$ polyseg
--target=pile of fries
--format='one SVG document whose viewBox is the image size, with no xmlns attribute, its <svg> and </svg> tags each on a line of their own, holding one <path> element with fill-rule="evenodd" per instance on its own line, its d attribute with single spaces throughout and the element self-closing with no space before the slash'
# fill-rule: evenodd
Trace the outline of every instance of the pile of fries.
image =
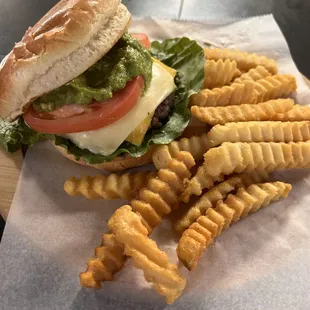
<svg viewBox="0 0 310 310">
<path fill-rule="evenodd" d="M 200 135 L 182 139 L 163 146 L 158 146 L 153 155 L 153 162 L 158 172 L 126 173 L 122 175 L 112 174 L 105 176 L 70 178 L 65 184 L 65 191 L 72 196 L 83 195 L 89 199 L 128 199 L 130 203 L 120 208 L 113 214 L 108 223 L 110 232 L 102 235 L 102 244 L 95 249 L 95 256 L 88 261 L 87 270 L 79 275 L 83 287 L 100 288 L 102 281 L 109 281 L 113 279 L 113 275 L 123 267 L 126 260 L 130 257 L 134 260 L 135 267 L 143 270 L 146 281 L 151 282 L 157 292 L 165 297 L 167 303 L 173 303 L 181 294 L 186 284 L 185 278 L 181 276 L 177 266 L 169 261 L 167 254 L 159 249 L 155 241 L 149 238 L 153 228 L 160 224 L 164 216 L 178 209 L 181 203 L 187 203 L 187 210 L 174 221 L 173 226 L 181 235 L 176 251 L 180 261 L 191 271 L 196 267 L 203 252 L 232 224 L 275 201 L 287 197 L 291 189 L 291 185 L 280 181 L 269 181 L 269 173 L 278 170 L 310 167 L 310 107 L 295 104 L 293 99 L 288 99 L 297 89 L 296 81 L 293 76 L 279 74 L 275 61 L 265 57 L 234 50 L 205 48 L 206 59 L 204 89 L 190 98 L 191 113 L 193 117 L 212 126 L 211 130 Z M 200 196 L 193 204 L 192 196 Z"/>
</svg>

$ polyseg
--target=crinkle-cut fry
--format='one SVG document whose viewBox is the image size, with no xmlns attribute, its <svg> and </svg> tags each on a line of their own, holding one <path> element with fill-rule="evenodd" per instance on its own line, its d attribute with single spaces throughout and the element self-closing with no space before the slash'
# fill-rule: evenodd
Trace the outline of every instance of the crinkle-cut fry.
<svg viewBox="0 0 310 310">
<path fill-rule="evenodd" d="M 238 68 L 236 68 L 234 73 L 233 80 L 239 77 L 243 74 Z"/>
<path fill-rule="evenodd" d="M 283 143 L 269 142 L 249 143 L 239 142 L 235 143 L 225 142 L 221 146 L 211 149 L 204 155 L 205 160 L 203 165 L 207 175 L 215 178 L 221 175 L 227 175 L 234 173 L 249 172 L 255 170 L 271 172 L 277 170 L 282 170 L 294 168 L 305 168 L 310 167 L 310 141 L 305 142 L 297 142 Z"/>
<path fill-rule="evenodd" d="M 216 61 L 214 60 L 206 60 L 204 67 L 204 72 L 205 76 L 204 79 L 203 88 L 207 88 L 212 89 L 212 88 L 221 87 L 229 84 L 232 80 L 235 75 L 236 71 L 237 65 L 236 61 L 227 60 L 223 61 L 224 60 L 220 59 Z"/>
<path fill-rule="evenodd" d="M 113 279 L 113 275 L 122 268 L 126 259 L 124 252 L 124 246 L 116 241 L 114 234 L 110 233 L 105 233 L 107 234 L 102 234 L 102 244 L 95 249 L 95 257 L 89 260 L 87 266 L 87 271 L 80 273 L 80 282 L 81 286 L 85 287 L 94 288 L 101 288 L 100 281 L 110 281 Z"/>
<path fill-rule="evenodd" d="M 186 281 L 179 273 L 177 266 L 169 262 L 167 254 L 158 248 L 156 242 L 148 237 L 148 231 L 142 222 L 139 216 L 133 212 L 130 206 L 126 205 L 115 211 L 108 223 L 109 229 L 115 234 L 117 242 L 124 244 L 125 250 L 125 254 L 133 258 L 135 267 L 143 271 L 146 281 L 153 283 L 154 288 L 157 292 L 165 297 L 168 304 L 173 303 L 180 295 L 185 287 Z"/>
<path fill-rule="evenodd" d="M 242 52 L 237 50 L 231 49 L 209 48 L 205 48 L 204 53 L 206 59 L 210 59 L 217 60 L 221 59 L 226 60 L 226 59 L 231 60 L 235 60 L 239 69 L 243 71 L 247 71 L 260 65 L 266 68 L 270 73 L 275 74 L 278 72 L 277 66 L 274 60 L 269 58 L 252 53 Z"/>
<path fill-rule="evenodd" d="M 72 177 L 66 181 L 64 185 L 64 189 L 68 195 L 73 196 L 78 196 L 82 195 L 89 199 L 96 199 L 100 198 L 109 199 L 133 199 L 137 194 L 139 190 L 143 185 L 147 183 L 149 179 L 156 176 L 156 172 L 151 172 L 143 171 L 145 172 L 129 173 L 125 173 L 120 175 L 112 173 L 107 176 L 103 175 L 91 176 L 84 176 L 80 178 Z"/>
<path fill-rule="evenodd" d="M 262 172 L 251 172 L 253 173 L 248 173 L 233 175 L 228 179 L 216 185 L 203 195 L 200 198 L 197 202 L 190 206 L 186 213 L 179 219 L 175 221 L 173 226 L 176 231 L 182 232 L 185 230 L 201 216 L 205 214 L 208 208 L 211 208 L 216 201 L 224 199 L 227 195 L 229 193 L 239 188 L 244 186 L 246 187 L 254 183 L 259 183 L 267 180 L 268 176 L 268 173 Z"/>
<path fill-rule="evenodd" d="M 269 76 L 262 79 L 256 81 L 255 83 L 256 103 L 264 102 L 270 100 L 288 96 L 292 93 L 296 91 L 297 85 L 295 77 L 291 75 L 276 75 L 272 76 Z"/>
<path fill-rule="evenodd" d="M 276 201 L 282 198 L 286 198 L 291 190 L 291 185 L 281 182 L 267 182 L 269 183 L 253 184 L 246 188 L 240 188 L 235 195 L 229 194 L 225 202 L 219 200 L 216 205 L 215 209 L 208 209 L 206 215 L 200 216 L 183 234 L 177 247 L 177 253 L 179 258 L 188 269 L 192 270 L 196 267 L 201 256 L 206 249 L 213 241 L 215 237 L 219 236 L 222 230 L 228 228 L 232 223 L 237 221 L 251 213 L 255 212 L 261 208 L 269 205 L 272 201 Z M 223 217 L 222 221 L 214 221 L 214 214 L 218 214 L 218 218 Z M 212 218 L 210 215 L 212 212 Z"/>
<path fill-rule="evenodd" d="M 167 168 L 172 159 L 176 157 L 178 153 L 182 151 L 189 152 L 193 157 L 196 161 L 202 159 L 204 153 L 206 153 L 209 148 L 208 140 L 206 134 L 199 136 L 194 136 L 190 138 L 183 138 L 178 141 L 174 141 L 167 145 L 162 145 L 157 147 L 153 153 L 152 157 L 154 165 L 158 170 L 163 168 Z"/>
<path fill-rule="evenodd" d="M 294 103 L 293 99 L 277 99 L 253 105 L 254 104 L 245 104 L 237 106 L 217 107 L 201 107 L 195 106 L 191 107 L 191 112 L 193 116 L 197 118 L 201 121 L 210 124 L 210 125 L 225 124 L 229 122 L 237 122 L 260 121 L 266 121 L 268 120 L 273 121 L 278 117 L 276 113 L 284 113 L 288 111 L 293 107 Z"/>
<path fill-rule="evenodd" d="M 275 115 L 274 120 L 279 121 L 302 121 L 306 120 L 310 121 L 310 107 L 308 106 L 304 106 L 296 104 L 297 105 L 294 105 L 292 109 L 284 113 L 278 114 Z"/>
<path fill-rule="evenodd" d="M 208 133 L 208 138 L 211 148 L 220 145 L 225 142 L 293 142 L 306 141 L 310 140 L 310 122 L 307 121 L 295 122 L 265 121 L 266 122 L 246 122 L 228 123 L 224 125 L 215 125 Z"/>
<path fill-rule="evenodd" d="M 212 177 L 207 173 L 204 165 L 203 165 L 198 168 L 198 169 L 195 175 L 190 179 L 185 181 L 186 187 L 182 194 L 181 195 L 181 200 L 186 203 L 188 203 L 192 195 L 198 196 L 201 196 L 203 190 L 212 188 L 216 182 L 222 182 L 224 178 L 224 175 L 219 175 L 215 177 Z"/>
<path fill-rule="evenodd" d="M 249 80 L 256 81 L 262 79 L 266 77 L 271 76 L 271 73 L 263 66 L 260 65 L 256 67 L 251 69 L 247 72 L 246 72 L 239 77 L 234 80 L 234 83 L 241 83 L 245 81 L 245 80 Z"/>
<path fill-rule="evenodd" d="M 220 88 L 209 89 L 205 89 L 201 90 L 198 94 L 193 94 L 190 98 L 190 106 L 210 107 L 235 105 L 248 104 L 256 103 L 257 99 L 257 93 L 255 90 L 255 82 L 248 80 L 241 83 L 234 83 L 229 86 L 224 86 Z"/>
<path fill-rule="evenodd" d="M 163 216 L 171 212 L 173 207 L 178 207 L 178 203 L 174 206 L 169 205 L 168 200 L 174 199 L 184 190 L 183 179 L 191 177 L 190 169 L 195 165 L 195 161 L 190 153 L 182 151 L 174 154 L 175 158 L 171 158 L 165 165 L 166 168 L 158 170 L 158 177 L 149 179 L 147 186 L 141 189 L 136 200 L 132 200 L 131 204 L 135 208 L 135 212 L 140 215 L 141 219 L 150 233 L 155 226 L 161 222 Z M 100 281 L 105 281 L 112 280 L 114 274 L 121 269 L 126 260 L 123 247 L 116 242 L 114 234 L 103 234 L 103 243 L 95 252 L 95 258 L 89 261 L 87 271 L 80 274 L 80 281 L 82 286 L 97 288 L 101 288 Z"/>
<path fill-rule="evenodd" d="M 195 160 L 189 152 L 182 151 L 177 153 L 175 158 L 170 159 L 167 168 L 165 163 L 162 167 L 166 167 L 159 170 L 157 174 L 157 178 L 150 179 L 147 185 L 139 191 L 137 198 L 131 201 L 131 205 L 136 213 L 137 213 L 141 216 L 143 224 L 148 228 L 149 232 L 151 232 L 153 228 L 159 224 L 164 216 L 173 210 L 178 208 L 181 194 L 184 192 L 185 187 L 184 180 L 189 178 L 191 175 L 190 169 L 195 165 Z M 164 145 L 161 150 L 167 150 Z"/>
</svg>

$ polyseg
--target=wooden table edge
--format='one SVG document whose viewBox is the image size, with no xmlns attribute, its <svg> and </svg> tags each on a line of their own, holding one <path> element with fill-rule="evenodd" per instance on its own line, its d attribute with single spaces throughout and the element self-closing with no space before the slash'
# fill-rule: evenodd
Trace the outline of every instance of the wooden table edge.
<svg viewBox="0 0 310 310">
<path fill-rule="evenodd" d="M 0 174 L 1 172 L 0 179 L 0 213 L 4 220 L 6 220 L 8 215 L 9 211 L 15 192 L 17 184 L 20 174 L 22 166 L 23 161 L 23 157 L 21 151 L 14 153 L 9 153 L 5 150 L 1 148 L 0 151 Z"/>
</svg>

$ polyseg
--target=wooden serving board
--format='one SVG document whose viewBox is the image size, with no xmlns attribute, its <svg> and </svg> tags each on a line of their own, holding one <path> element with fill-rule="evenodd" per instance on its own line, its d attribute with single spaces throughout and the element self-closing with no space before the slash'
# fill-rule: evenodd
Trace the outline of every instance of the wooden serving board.
<svg viewBox="0 0 310 310">
<path fill-rule="evenodd" d="M 12 154 L 7 153 L 2 147 L 0 150 L 0 213 L 5 220 L 6 220 L 12 201 L 15 191 L 20 173 L 22 165 L 23 157 L 21 152 L 17 152 Z"/>
<path fill-rule="evenodd" d="M 23 159 L 22 153 L 18 152 L 13 154 L 9 154 L 4 150 L 0 148 L 0 213 L 6 221 L 8 214 L 12 201 L 15 191 L 20 173 L 22 165 Z M 310 80 L 305 78 L 306 83 L 310 86 Z"/>
</svg>

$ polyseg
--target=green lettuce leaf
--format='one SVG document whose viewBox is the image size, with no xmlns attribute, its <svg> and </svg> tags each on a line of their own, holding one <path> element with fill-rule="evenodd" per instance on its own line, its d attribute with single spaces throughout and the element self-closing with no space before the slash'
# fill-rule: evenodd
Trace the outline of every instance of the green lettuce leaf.
<svg viewBox="0 0 310 310">
<path fill-rule="evenodd" d="M 36 141 L 45 136 L 44 135 L 33 130 L 25 124 L 22 118 L 20 118 L 13 122 L 8 122 L 0 118 L 0 145 L 5 148 L 9 152 L 14 152 L 21 149 L 22 144 L 30 146 L 33 145 Z"/>
<path fill-rule="evenodd" d="M 146 153 L 152 144 L 168 144 L 176 138 L 180 136 L 188 124 L 190 117 L 190 112 L 187 106 L 189 97 L 192 93 L 201 90 L 204 74 L 204 58 L 203 49 L 194 41 L 187 38 L 167 39 L 160 43 L 156 41 L 152 43 L 150 51 L 153 57 L 157 58 L 167 65 L 177 70 L 177 74 L 175 78 L 175 83 L 177 87 L 175 91 L 176 103 L 166 124 L 159 129 L 150 130 L 146 135 L 141 146 L 135 146 L 125 141 L 115 152 L 108 156 L 99 155 L 78 147 L 71 141 L 61 137 L 53 135 L 45 135 L 36 133 L 25 124 L 21 117 L 15 124 L 2 121 L 0 135 L 0 141 L 7 150 L 12 152 L 20 148 L 21 144 L 31 145 L 37 140 L 43 137 L 54 140 L 55 144 L 65 148 L 69 154 L 73 154 L 77 160 L 81 158 L 91 164 L 101 163 L 113 160 L 117 156 L 128 154 L 133 157 L 139 157 Z"/>
<path fill-rule="evenodd" d="M 203 70 L 205 61 L 203 49 L 198 45 L 196 41 L 195 41 L 185 37 L 181 38 L 168 39 L 161 42 L 156 41 L 152 42 L 150 51 L 153 57 L 158 59 L 167 65 L 175 69 L 183 75 L 183 82 L 187 88 L 191 95 L 192 91 L 197 92 L 201 89 L 204 76 L 204 70 Z"/>
</svg>

